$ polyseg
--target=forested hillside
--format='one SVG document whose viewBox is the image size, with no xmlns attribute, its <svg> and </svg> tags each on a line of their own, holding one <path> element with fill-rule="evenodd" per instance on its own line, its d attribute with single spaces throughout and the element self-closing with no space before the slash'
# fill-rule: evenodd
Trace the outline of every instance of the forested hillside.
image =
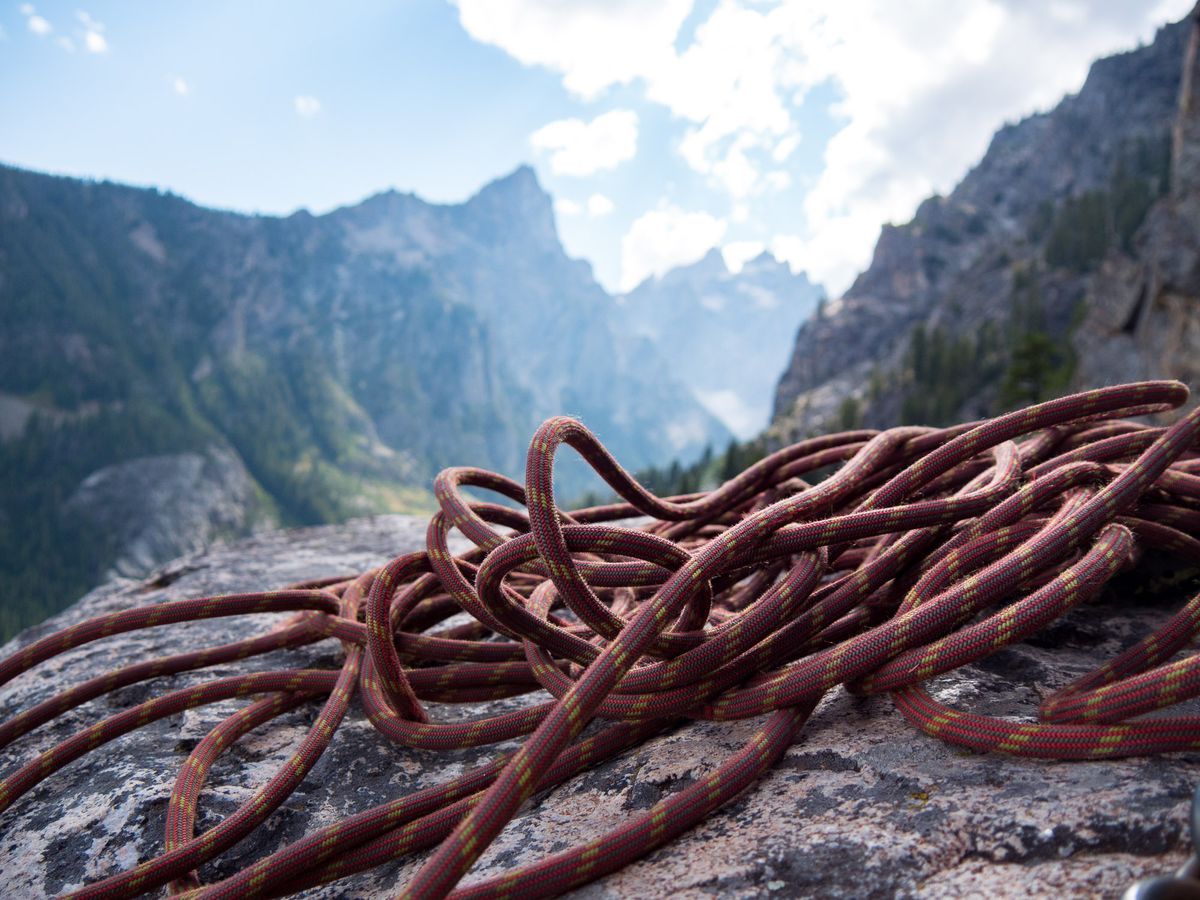
<svg viewBox="0 0 1200 900">
<path fill-rule="evenodd" d="M 579 415 L 631 466 L 692 457 L 729 434 L 652 355 L 631 356 L 614 336 L 611 301 L 586 264 L 566 257 L 558 240 L 549 197 L 526 167 L 486 187 L 466 204 L 443 207 L 392 191 L 324 216 L 256 217 L 209 210 L 158 192 L 0 168 L 0 469 L 0 630 L 5 635 L 74 599 L 106 571 L 132 572 L 210 541 L 270 523 L 299 524 L 333 521 L 372 511 L 414 509 L 429 504 L 428 480 L 446 464 L 475 464 L 519 475 L 526 441 L 542 418 L 565 411 Z"/>
</svg>

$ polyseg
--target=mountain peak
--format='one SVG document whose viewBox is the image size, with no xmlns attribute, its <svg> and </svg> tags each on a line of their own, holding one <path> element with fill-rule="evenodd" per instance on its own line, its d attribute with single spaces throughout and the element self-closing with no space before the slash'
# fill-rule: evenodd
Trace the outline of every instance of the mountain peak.
<svg viewBox="0 0 1200 900">
<path fill-rule="evenodd" d="M 552 199 L 539 182 L 535 172 L 531 166 L 522 164 L 509 174 L 491 181 L 479 190 L 465 205 L 465 210 L 478 222 L 491 230 L 497 229 L 506 230 L 518 225 L 525 237 L 532 237 L 540 244 L 558 246 Z"/>
<path fill-rule="evenodd" d="M 757 255 L 747 260 L 743 263 L 741 271 L 747 275 L 758 273 L 775 272 L 781 269 L 787 268 L 790 274 L 790 268 L 786 262 L 778 259 L 768 249 L 764 249 Z"/>
<path fill-rule="evenodd" d="M 483 186 L 468 202 L 473 203 L 480 200 L 493 197 L 502 198 L 508 203 L 514 198 L 521 198 L 525 200 L 538 200 L 550 203 L 552 198 L 541 185 L 532 166 L 523 163 L 510 173 L 494 179 Z"/>
<path fill-rule="evenodd" d="M 713 246 L 698 260 L 692 264 L 679 267 L 676 271 L 686 272 L 694 276 L 713 278 L 719 278 L 729 275 L 730 271 L 721 249 L 717 246 Z M 665 278 L 672 273 L 668 272 Z"/>
</svg>

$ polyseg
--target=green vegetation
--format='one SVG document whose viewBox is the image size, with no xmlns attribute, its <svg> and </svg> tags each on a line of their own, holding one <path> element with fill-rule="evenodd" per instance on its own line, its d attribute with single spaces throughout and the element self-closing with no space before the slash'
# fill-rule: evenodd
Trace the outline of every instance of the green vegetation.
<svg viewBox="0 0 1200 900">
<path fill-rule="evenodd" d="M 963 407 L 976 397 L 981 410 L 997 413 L 1050 398 L 1067 390 L 1076 364 L 1068 335 L 1052 335 L 1047 328 L 1036 274 L 1023 269 L 1015 272 L 1009 317 L 1005 328 L 988 321 L 973 333 L 952 335 L 939 327 L 929 329 L 919 324 L 912 332 L 902 373 L 905 389 L 900 418 L 902 424 L 950 425 L 960 419 Z"/>
<path fill-rule="evenodd" d="M 1045 234 L 1044 256 L 1047 264 L 1081 273 L 1092 271 L 1114 245 L 1131 253 L 1133 238 L 1155 200 L 1166 192 L 1168 186 L 1170 150 L 1166 140 L 1154 141 L 1142 139 L 1119 159 L 1107 189 L 1091 191 L 1065 200 L 1056 211 L 1045 205 L 1036 214 L 1030 237 L 1039 242 Z"/>
<path fill-rule="evenodd" d="M 763 459 L 766 454 L 766 443 L 761 437 L 741 442 L 732 439 L 724 452 L 714 461 L 716 476 L 712 483 L 717 484 L 723 483 L 735 477 L 746 469 Z"/>
<path fill-rule="evenodd" d="M 900 414 L 900 424 L 948 425 L 957 421 L 963 405 L 994 383 L 1003 365 L 1003 350 L 998 328 L 988 321 L 972 335 L 954 335 L 939 326 L 929 329 L 919 324 L 912 332 L 901 376 L 905 391 Z"/>
<path fill-rule="evenodd" d="M 1045 245 L 1045 258 L 1048 265 L 1064 267 L 1079 272 L 1087 272 L 1094 268 L 1105 255 L 1112 240 L 1112 217 L 1108 192 L 1093 191 L 1066 200 L 1059 209 Z"/>
<path fill-rule="evenodd" d="M 741 473 L 766 455 L 766 444 L 761 438 L 740 442 L 733 438 L 722 453 L 716 453 L 708 446 L 699 460 L 685 467 L 676 461 L 665 467 L 653 467 L 635 473 L 636 480 L 650 492 L 660 497 L 673 496 L 711 490 Z M 589 491 L 572 504 L 575 508 L 619 502 L 619 498 L 612 492 Z"/>
<path fill-rule="evenodd" d="M 116 548 L 108 531 L 72 516 L 63 506 L 82 480 L 100 468 L 143 456 L 201 450 L 219 438 L 216 427 L 150 397 L 141 397 L 103 406 L 90 414 L 47 411 L 33 414 L 21 438 L 0 443 L 0 566 L 0 640 L 69 605 L 91 587 L 113 561 Z M 352 515 L 381 510 L 406 511 L 429 506 L 428 494 L 377 468 L 373 471 L 355 461 L 352 451 L 333 452 L 321 442 L 334 439 L 300 417 L 290 418 L 279 411 L 281 398 L 235 367 L 219 376 L 227 395 L 201 390 L 202 398 L 189 397 L 189 405 L 213 411 L 213 421 L 245 423 L 227 435 L 264 492 L 265 505 L 277 511 L 281 524 L 300 525 L 342 520 Z"/>
<path fill-rule="evenodd" d="M 838 420 L 841 430 L 853 430 L 861 427 L 862 413 L 859 401 L 854 396 L 848 396 L 840 403 Z"/>
<path fill-rule="evenodd" d="M 109 463 L 127 446 L 166 447 L 180 439 L 172 423 L 148 409 L 122 415 L 102 413 L 84 425 L 51 425 L 41 416 L 34 416 L 22 439 L 0 445 L 0 472 L 5 472 L 0 519 L 0 594 L 0 639 L 5 640 L 27 625 L 34 624 L 78 598 L 95 583 L 97 575 L 113 557 L 107 533 L 57 513 L 83 476 Z"/>
<path fill-rule="evenodd" d="M 1070 333 L 1055 337 L 1047 331 L 1039 288 L 1036 280 L 1023 271 L 1014 279 L 1014 291 L 1009 323 L 1009 346 L 1008 363 L 1000 383 L 997 413 L 1049 399 L 1062 393 L 1068 388 L 1075 370 L 1076 358 L 1070 342 Z M 1078 315 L 1072 329 L 1078 324 Z"/>
<path fill-rule="evenodd" d="M 1015 273 L 1011 306 L 1006 328 L 987 322 L 975 333 L 951 333 L 940 327 L 917 326 L 912 333 L 901 376 L 904 388 L 900 419 L 905 424 L 945 425 L 957 420 L 964 405 L 974 397 L 992 398 L 980 407 L 999 412 L 1058 395 L 1068 388 L 1076 365 L 1069 334 L 1078 324 L 1078 315 L 1065 334 L 1053 334 L 1046 323 L 1038 282 L 1041 273 L 1022 268 Z M 1081 274 L 1093 271 L 1114 246 L 1132 253 L 1132 241 L 1154 201 L 1166 191 L 1169 168 L 1169 143 L 1165 140 L 1138 140 L 1119 158 L 1108 187 L 1069 198 L 1056 208 L 1049 200 L 1038 206 L 1030 225 L 1030 240 L 1042 246 L 1046 265 Z M 873 400 L 882 389 L 873 382 L 867 396 Z"/>
<path fill-rule="evenodd" d="M 26 174 L 0 168 L 0 195 L 21 197 L 29 214 L 0 220 L 4 267 L 0 298 L 5 324 L 0 333 L 0 391 L 35 407 L 22 433 L 0 444 L 0 641 L 66 607 L 94 585 L 113 562 L 118 549 L 111 531 L 81 520 L 63 507 L 84 478 L 101 468 L 145 456 L 202 451 L 214 443 L 232 445 L 261 489 L 263 505 L 288 525 L 328 522 L 367 512 L 428 506 L 428 494 L 411 486 L 411 474 L 367 440 L 367 417 L 332 375 L 328 353 L 310 333 L 280 327 L 276 340 L 251 340 L 243 353 L 230 336 L 211 337 L 219 322 L 227 321 L 238 296 L 217 279 L 240 253 L 247 221 L 199 210 L 182 201 L 155 193 Z M 176 255 L 160 266 L 130 242 L 131 222 L 153 222 L 158 241 Z"/>
</svg>

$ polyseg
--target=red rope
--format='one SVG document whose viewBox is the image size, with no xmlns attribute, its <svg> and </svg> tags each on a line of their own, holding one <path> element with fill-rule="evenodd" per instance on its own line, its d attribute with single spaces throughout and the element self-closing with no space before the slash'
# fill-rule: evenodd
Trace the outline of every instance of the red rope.
<svg viewBox="0 0 1200 900">
<path fill-rule="evenodd" d="M 1044 702 L 1039 722 L 984 717 L 936 702 L 922 683 L 1041 631 L 1093 596 L 1151 547 L 1200 565 L 1200 411 L 1167 428 L 1146 427 L 1127 418 L 1179 407 L 1188 395 L 1180 383 L 1154 382 L 1088 391 L 972 425 L 849 432 L 807 440 L 779 450 L 709 493 L 660 499 L 641 488 L 578 421 L 560 417 L 544 423 L 530 443 L 525 486 L 483 469 L 449 469 L 434 481 L 440 511 L 430 520 L 426 548 L 351 579 L 318 581 L 280 591 L 164 603 L 105 615 L 44 637 L 0 662 L 0 684 L 84 643 L 134 630 L 233 615 L 293 611 L 297 618 L 284 628 L 228 645 L 138 661 L 78 684 L 24 712 L 8 710 L 0 728 L 1 747 L 96 697 L 141 681 L 334 638 L 345 647 L 341 670 L 284 670 L 238 675 L 163 694 L 87 727 L 0 780 L 0 814 L 64 766 L 117 737 L 165 716 L 232 697 L 260 697 L 216 726 L 185 760 L 171 795 L 162 854 L 71 894 L 83 898 L 127 897 L 162 888 L 203 897 L 277 896 L 335 880 L 400 857 L 433 849 L 402 893 L 412 897 L 536 897 L 554 895 L 614 871 L 669 841 L 741 791 L 782 756 L 824 694 L 843 685 L 856 692 L 890 692 L 904 717 L 929 734 L 977 750 L 1066 759 L 1087 759 L 1200 748 L 1200 717 L 1143 718 L 1200 694 L 1200 656 L 1179 656 L 1200 629 L 1200 596 L 1124 652 Z M 764 721 L 744 746 L 710 773 L 609 834 L 485 881 L 455 887 L 527 799 L 683 720 L 761 717 Z M 454 750 L 525 737 L 519 749 L 501 760 L 321 828 L 215 884 L 203 886 L 195 870 L 249 835 L 295 790 L 330 743 L 356 695 L 383 739 L 431 750 Z M 195 835 L 196 809 L 212 765 L 238 739 L 300 705 L 320 701 L 322 708 L 307 735 L 272 779 L 219 825 Z M 624 501 L 566 513 L 556 506 L 552 470 L 560 447 L 571 446 Z M 472 702 L 545 690 L 547 701 L 465 722 L 439 722 L 424 702 Z M 521 508 L 469 500 L 463 487 L 494 491 Z M 455 557 L 447 541 L 457 528 L 476 548 Z M 803 480 L 831 467 L 834 474 L 814 484 Z M 650 517 L 637 528 L 620 522 L 634 516 Z M 442 624 L 465 611 L 469 623 Z M 584 734 L 597 717 L 610 723 Z"/>
</svg>

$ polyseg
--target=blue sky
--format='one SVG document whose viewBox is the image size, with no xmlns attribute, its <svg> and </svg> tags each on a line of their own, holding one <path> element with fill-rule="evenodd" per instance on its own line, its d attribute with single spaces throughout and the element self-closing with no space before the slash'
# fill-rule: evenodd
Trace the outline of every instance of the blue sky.
<svg viewBox="0 0 1200 900">
<path fill-rule="evenodd" d="M 607 288 L 625 288 L 720 245 L 731 265 L 766 248 L 839 293 L 867 262 L 881 223 L 908 219 L 923 196 L 950 188 L 979 157 L 996 127 L 1052 104 L 1081 85 L 1091 59 L 1150 40 L 1157 26 L 1186 14 L 1190 0 L 887 2 L 883 0 L 454 0 L 365 0 L 337 5 L 296 2 L 43 3 L 0 4 L 0 160 L 28 168 L 167 188 L 205 205 L 282 214 L 303 206 L 319 213 L 394 187 L 440 202 L 460 202 L 488 181 L 529 161 L 558 202 L 558 222 L 569 253 L 589 259 Z"/>
</svg>

